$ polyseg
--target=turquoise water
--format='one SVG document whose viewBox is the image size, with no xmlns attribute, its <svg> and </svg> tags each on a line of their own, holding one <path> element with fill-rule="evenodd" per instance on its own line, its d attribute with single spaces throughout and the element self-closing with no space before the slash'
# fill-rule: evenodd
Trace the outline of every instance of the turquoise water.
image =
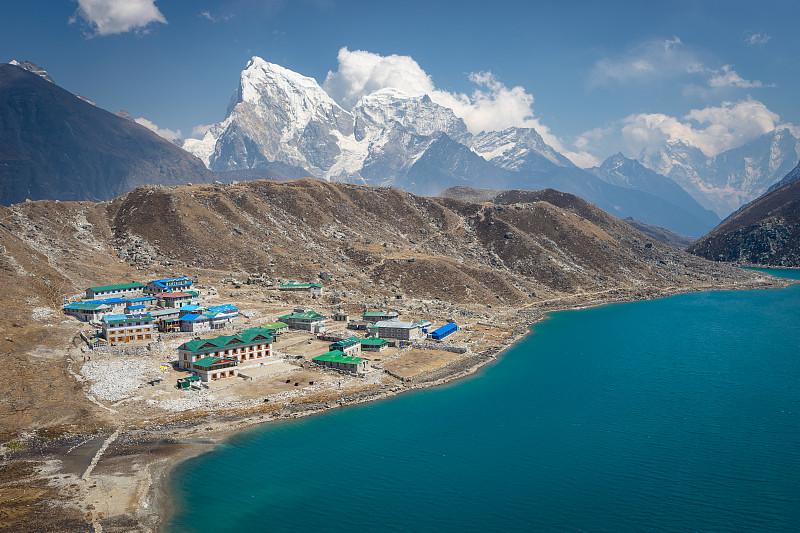
<svg viewBox="0 0 800 533">
<path fill-rule="evenodd" d="M 470 379 L 369 404 L 339 409 L 306 419 L 265 425 L 234 437 L 213 451 L 178 466 L 171 483 L 177 511 L 165 528 L 169 532 L 307 531 L 798 531 L 800 522 L 800 285 L 786 289 L 700 293 L 554 314 L 533 328 L 534 333 Z M 799 270 L 785 275 L 800 277 Z"/>
</svg>

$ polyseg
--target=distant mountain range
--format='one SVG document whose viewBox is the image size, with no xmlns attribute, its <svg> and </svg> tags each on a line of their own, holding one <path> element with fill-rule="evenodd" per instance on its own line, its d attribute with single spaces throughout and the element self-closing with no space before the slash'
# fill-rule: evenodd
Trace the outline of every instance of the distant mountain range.
<svg viewBox="0 0 800 533">
<path fill-rule="evenodd" d="M 737 263 L 787 267 L 800 267 L 800 163 L 782 181 L 780 186 L 771 190 L 759 198 L 744 207 L 727 219 L 709 234 L 690 246 L 688 251 L 692 253 L 711 260 Z"/>
<path fill-rule="evenodd" d="M 182 145 L 196 159 L 138 124 L 107 112 L 56 86 L 42 68 L 28 62 L 0 67 L 0 203 L 42 198 L 70 200 L 111 198 L 139 185 L 242 180 L 264 177 L 280 179 L 310 176 L 326 180 L 395 187 L 422 195 L 434 196 L 446 189 L 459 186 L 500 190 L 538 190 L 550 188 L 578 195 L 620 218 L 632 217 L 642 222 L 695 238 L 707 233 L 725 216 L 769 189 L 796 163 L 800 153 L 800 142 L 788 129 L 776 130 L 736 149 L 708 158 L 699 149 L 678 142 L 667 143 L 658 154 L 640 157 L 641 162 L 616 154 L 594 168 L 582 170 L 552 147 L 533 128 L 509 128 L 503 131 L 472 133 L 454 112 L 425 96 L 412 96 L 388 87 L 361 98 L 351 109 L 344 109 L 325 92 L 315 80 L 253 56 L 242 72 L 224 121 L 212 126 L 203 139 L 186 139 Z"/>
<path fill-rule="evenodd" d="M 797 163 L 800 158 L 800 141 L 787 129 L 778 129 L 761 136 L 737 148 L 723 152 L 713 157 L 708 157 L 699 149 L 680 142 L 668 142 L 662 150 L 654 155 L 643 155 L 640 159 L 645 166 L 674 180 L 706 208 L 715 211 L 722 219 L 745 204 L 758 197 L 789 172 Z"/>
<path fill-rule="evenodd" d="M 165 184 L 169 185 L 213 181 L 215 176 L 208 171 L 200 160 L 145 128 L 99 108 L 55 85 L 43 69 L 37 69 L 31 64 L 24 65 L 0 64 L 0 204 L 6 205 L 31 199 L 86 200 L 102 200 L 111 199 L 143 184 Z"/>
<path fill-rule="evenodd" d="M 552 188 L 578 195 L 618 217 L 632 216 L 649 224 L 666 227 L 678 233 L 699 237 L 720 221 L 672 181 L 628 160 L 623 166 L 635 173 L 622 179 L 618 171 L 622 164 L 619 158 L 590 171 L 582 170 L 546 143 L 533 128 L 511 128 L 497 132 L 470 133 L 463 121 L 450 109 L 433 102 L 428 96 L 410 96 L 396 89 L 384 88 L 362 98 L 351 110 L 343 109 L 314 80 L 254 56 L 241 74 L 239 84 L 229 104 L 226 119 L 210 128 L 202 140 L 187 139 L 183 147 L 202 159 L 214 172 L 261 168 L 273 168 L 285 174 L 288 168 L 300 169 L 319 179 L 396 187 L 429 197 L 454 186 L 536 190 Z"/>
</svg>

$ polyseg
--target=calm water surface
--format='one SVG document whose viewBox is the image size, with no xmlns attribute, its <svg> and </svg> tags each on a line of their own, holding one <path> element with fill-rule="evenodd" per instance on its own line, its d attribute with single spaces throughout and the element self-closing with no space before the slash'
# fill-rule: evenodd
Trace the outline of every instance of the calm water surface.
<svg viewBox="0 0 800 533">
<path fill-rule="evenodd" d="M 177 511 L 165 528 L 170 532 L 307 531 L 800 531 L 800 285 L 781 290 L 709 292 L 555 314 L 532 329 L 534 333 L 474 377 L 443 387 L 411 393 L 380 402 L 340 409 L 302 420 L 269 424 L 238 435 L 209 453 L 178 466 L 170 485 Z M 800 278 L 800 271 L 781 271 L 780 276 Z"/>
</svg>

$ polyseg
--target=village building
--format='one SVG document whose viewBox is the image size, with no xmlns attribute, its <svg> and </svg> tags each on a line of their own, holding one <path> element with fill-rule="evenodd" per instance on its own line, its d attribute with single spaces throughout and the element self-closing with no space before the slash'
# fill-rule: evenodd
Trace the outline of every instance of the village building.
<svg viewBox="0 0 800 533">
<path fill-rule="evenodd" d="M 435 340 L 441 340 L 455 332 L 459 329 L 456 323 L 451 322 L 440 327 L 428 335 L 430 339 Z"/>
<path fill-rule="evenodd" d="M 232 304 L 222 304 L 224 305 L 211 306 L 206 309 L 206 314 L 220 320 L 224 320 L 229 323 L 240 314 L 238 307 Z"/>
<path fill-rule="evenodd" d="M 147 283 L 143 290 L 144 294 L 151 295 L 160 293 L 179 292 L 185 292 L 190 290 L 193 285 L 193 281 L 187 277 L 178 277 L 172 278 L 151 281 Z"/>
<path fill-rule="evenodd" d="M 349 319 L 349 315 L 343 311 L 339 310 L 334 313 L 333 318 L 334 321 L 343 322 L 347 322 Z"/>
<path fill-rule="evenodd" d="M 204 382 L 216 381 L 220 379 L 238 376 L 237 359 L 233 358 L 225 358 L 208 356 L 191 363 L 190 370 L 200 377 L 200 380 Z"/>
<path fill-rule="evenodd" d="M 63 310 L 66 315 L 73 316 L 85 322 L 94 320 L 114 311 L 111 305 L 100 303 L 89 303 L 77 302 L 63 306 Z"/>
<path fill-rule="evenodd" d="M 129 298 L 125 301 L 131 303 L 141 304 L 149 307 L 157 305 L 158 301 L 156 297 L 148 295 L 146 296 L 142 296 Z"/>
<path fill-rule="evenodd" d="M 322 366 L 356 374 L 361 374 L 366 372 L 368 363 L 364 358 L 348 356 L 338 350 L 334 350 L 313 358 L 312 361 Z"/>
<path fill-rule="evenodd" d="M 389 343 L 387 340 L 379 338 L 368 338 L 360 340 L 361 348 L 362 351 L 377 352 L 383 351 L 389 347 Z"/>
<path fill-rule="evenodd" d="M 362 320 L 366 322 L 374 324 L 380 321 L 384 321 L 397 319 L 399 316 L 399 312 L 389 311 L 365 311 L 362 315 Z"/>
<path fill-rule="evenodd" d="M 407 322 L 396 320 L 379 321 L 369 329 L 372 335 L 382 339 L 395 339 L 403 341 L 410 341 L 424 338 L 428 327 L 432 324 L 428 321 Z"/>
<path fill-rule="evenodd" d="M 170 293 L 166 292 L 158 293 L 154 295 L 158 300 L 159 304 L 163 307 L 168 307 L 179 308 L 188 304 L 197 303 L 197 293 L 192 291 L 188 292 L 174 292 Z"/>
<path fill-rule="evenodd" d="M 180 331 L 180 320 L 179 318 L 180 310 L 173 308 L 168 308 L 164 309 L 160 309 L 149 311 L 159 331 L 164 332 L 171 332 Z"/>
<path fill-rule="evenodd" d="M 323 286 L 319 284 L 309 283 L 299 283 L 291 279 L 288 283 L 279 285 L 279 291 L 306 292 L 314 296 L 321 296 L 323 291 Z"/>
<path fill-rule="evenodd" d="M 125 308 L 125 313 L 130 314 L 141 313 L 146 311 L 146 306 L 141 304 L 135 303 L 128 303 Z"/>
<path fill-rule="evenodd" d="M 361 343 L 357 337 L 349 337 L 335 342 L 329 345 L 329 351 L 340 351 L 349 356 L 361 354 Z"/>
<path fill-rule="evenodd" d="M 178 349 L 178 364 L 181 369 L 193 370 L 191 365 L 204 358 L 208 357 L 232 359 L 240 363 L 249 362 L 256 362 L 270 356 L 274 338 L 267 334 L 258 327 L 245 330 L 234 335 L 226 336 L 220 336 L 209 339 L 193 339 L 182 344 Z"/>
<path fill-rule="evenodd" d="M 103 286 L 90 287 L 86 289 L 86 298 L 91 300 L 100 297 L 115 297 L 141 295 L 144 288 L 143 283 L 133 282 L 129 283 Z"/>
<path fill-rule="evenodd" d="M 235 305 L 229 304 L 223 304 L 225 305 L 213 306 L 206 308 L 196 305 L 186 305 L 180 308 L 179 313 L 180 331 L 187 332 L 198 332 L 222 329 L 228 326 L 235 317 L 239 315 L 239 309 Z"/>
<path fill-rule="evenodd" d="M 313 333 L 323 333 L 325 330 L 325 323 L 328 318 L 314 311 L 305 311 L 297 310 L 291 314 L 279 317 L 279 321 L 287 324 L 290 329 L 296 329 L 309 331 Z"/>
<path fill-rule="evenodd" d="M 263 324 L 258 326 L 272 336 L 276 337 L 289 331 L 289 327 L 286 323 L 282 322 L 272 322 L 274 323 Z"/>
<path fill-rule="evenodd" d="M 85 300 L 75 303 L 92 304 L 102 304 L 110 306 L 111 310 L 111 313 L 123 313 L 128 304 L 131 300 L 119 297 L 115 297 L 111 298 L 89 300 Z"/>
<path fill-rule="evenodd" d="M 136 314 L 106 315 L 102 318 L 101 323 L 103 335 L 110 346 L 114 346 L 134 342 L 148 342 L 152 340 L 154 331 L 153 318 L 149 313 L 138 313 Z"/>
</svg>

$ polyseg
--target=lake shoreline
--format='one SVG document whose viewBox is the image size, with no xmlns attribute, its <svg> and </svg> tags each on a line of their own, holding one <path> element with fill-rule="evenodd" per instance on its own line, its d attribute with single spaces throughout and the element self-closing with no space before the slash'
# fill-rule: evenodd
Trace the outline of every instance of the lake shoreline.
<svg viewBox="0 0 800 533">
<path fill-rule="evenodd" d="M 737 290 L 757 290 L 771 288 L 783 288 L 798 282 L 777 278 L 766 285 L 758 286 L 745 286 L 734 284 L 712 288 L 678 288 L 666 291 L 658 291 L 658 295 L 641 295 L 634 297 L 618 297 L 584 301 L 579 303 L 551 306 L 546 309 L 518 310 L 519 316 L 528 319 L 525 326 L 516 328 L 510 338 L 502 345 L 471 356 L 472 364 L 452 368 L 457 362 L 442 369 L 442 374 L 422 383 L 415 383 L 409 386 L 394 386 L 380 392 L 370 391 L 366 394 L 357 393 L 355 398 L 344 399 L 336 405 L 326 405 L 321 402 L 311 402 L 311 405 L 298 404 L 296 409 L 290 409 L 266 418 L 261 414 L 246 416 L 237 421 L 234 428 L 227 425 L 210 430 L 215 444 L 194 452 L 184 451 L 181 457 L 156 470 L 160 487 L 157 491 L 166 492 L 176 468 L 184 462 L 210 450 L 217 444 L 243 431 L 265 423 L 302 418 L 322 413 L 335 408 L 388 399 L 403 393 L 415 390 L 439 386 L 459 380 L 474 374 L 486 365 L 498 361 L 502 355 L 532 333 L 531 328 L 548 317 L 552 313 L 577 310 L 614 304 L 629 303 L 699 292 Z M 173 513 L 174 501 L 168 496 L 158 500 L 158 527 L 155 531 L 161 532 Z"/>
<path fill-rule="evenodd" d="M 42 442 L 41 446 L 6 458 L 12 461 L 40 461 L 49 467 L 37 475 L 59 496 L 42 496 L 64 512 L 63 529 L 88 522 L 101 527 L 103 531 L 162 531 L 176 507 L 169 490 L 178 467 L 190 459 L 209 451 L 229 438 L 263 423 L 307 417 L 340 407 L 387 399 L 405 392 L 447 384 L 474 374 L 487 365 L 498 360 L 505 352 L 531 333 L 531 328 L 552 313 L 611 304 L 648 300 L 694 292 L 783 288 L 797 281 L 777 278 L 761 278 L 700 286 L 673 287 L 657 289 L 651 287 L 589 294 L 579 294 L 496 313 L 496 319 L 518 324 L 509 335 L 494 347 L 471 355 L 427 374 L 419 381 L 371 386 L 320 401 L 295 400 L 283 405 L 271 404 L 235 411 L 210 410 L 183 415 L 166 415 L 144 427 L 105 428 L 112 434 L 72 435 L 69 442 Z M 74 446 L 79 441 L 102 440 L 102 451 L 93 458 L 94 466 L 90 476 L 85 473 L 78 479 L 62 475 L 61 464 L 65 446 Z"/>
</svg>

